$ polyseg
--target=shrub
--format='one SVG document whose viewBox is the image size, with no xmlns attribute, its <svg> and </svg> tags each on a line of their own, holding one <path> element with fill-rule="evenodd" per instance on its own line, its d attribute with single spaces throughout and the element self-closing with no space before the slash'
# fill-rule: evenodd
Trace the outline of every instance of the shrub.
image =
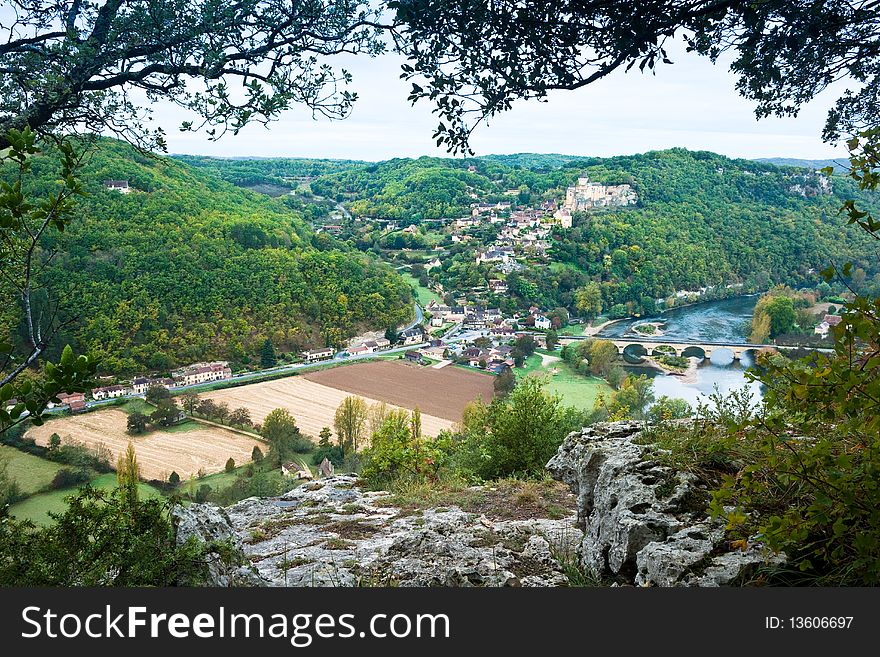
<svg viewBox="0 0 880 657">
<path fill-rule="evenodd" d="M 66 468 L 61 468 L 55 475 L 50 485 L 51 488 L 56 490 L 81 485 L 91 480 L 91 474 L 88 470 L 80 469 L 74 470 Z"/>
</svg>

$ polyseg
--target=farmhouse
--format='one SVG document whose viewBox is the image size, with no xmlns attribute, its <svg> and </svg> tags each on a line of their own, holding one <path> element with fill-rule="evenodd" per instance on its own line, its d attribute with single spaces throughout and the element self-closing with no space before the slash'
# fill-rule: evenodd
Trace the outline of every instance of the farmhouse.
<svg viewBox="0 0 880 657">
<path fill-rule="evenodd" d="M 446 352 L 446 347 L 441 344 L 441 345 L 425 347 L 420 350 L 421 355 L 427 358 L 435 360 L 443 360 Z"/>
<path fill-rule="evenodd" d="M 128 180 L 107 180 L 103 182 L 106 189 L 116 191 L 125 194 L 129 193 L 131 190 Z"/>
<path fill-rule="evenodd" d="M 132 389 L 121 385 L 112 385 L 114 386 L 101 387 L 93 389 L 92 394 L 93 399 L 98 400 L 118 398 L 132 393 Z"/>
<path fill-rule="evenodd" d="M 86 406 L 84 393 L 75 393 L 67 394 L 62 392 L 55 396 L 59 399 L 62 405 L 67 405 L 69 409 L 73 414 L 85 410 Z"/>
<path fill-rule="evenodd" d="M 144 377 L 138 377 L 133 380 L 131 386 L 131 394 L 137 394 L 135 395 L 145 394 L 150 387 L 157 386 L 161 386 L 170 389 L 175 386 L 175 381 L 170 378 L 158 378 L 152 379 Z"/>
<path fill-rule="evenodd" d="M 333 358 L 335 352 L 333 348 L 327 346 L 326 348 L 310 350 L 302 352 L 302 356 L 307 363 L 311 363 L 326 360 Z"/>
<path fill-rule="evenodd" d="M 282 475 L 293 477 L 298 480 L 312 480 L 313 478 L 312 474 L 306 470 L 304 470 L 300 464 L 295 462 L 288 462 L 281 465 Z"/>
<path fill-rule="evenodd" d="M 225 380 L 231 378 L 232 372 L 226 361 L 218 361 L 207 363 L 197 363 L 181 369 L 177 370 L 172 373 L 176 384 L 185 386 L 198 384 L 213 381 Z"/>
<path fill-rule="evenodd" d="M 403 331 L 400 335 L 404 345 L 409 345 L 418 344 L 424 341 L 425 337 L 424 329 L 420 326 L 416 326 Z"/>
<path fill-rule="evenodd" d="M 827 337 L 831 327 L 836 326 L 841 322 L 843 316 L 827 314 L 824 317 L 822 322 L 814 329 L 814 333 L 823 337 Z"/>
</svg>

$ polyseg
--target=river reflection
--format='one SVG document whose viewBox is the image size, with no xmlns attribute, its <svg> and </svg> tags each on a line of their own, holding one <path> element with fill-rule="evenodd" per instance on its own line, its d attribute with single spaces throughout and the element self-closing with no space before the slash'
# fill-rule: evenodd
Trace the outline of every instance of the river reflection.
<svg viewBox="0 0 880 657">
<path fill-rule="evenodd" d="M 675 340 L 711 341 L 716 342 L 741 342 L 746 340 L 749 322 L 758 297 L 753 296 L 706 303 L 672 310 L 649 321 L 666 321 L 663 336 Z M 684 382 L 680 376 L 670 375 L 651 368 L 631 366 L 625 368 L 634 374 L 646 374 L 654 378 L 654 392 L 656 397 L 665 396 L 684 399 L 694 407 L 699 399 L 704 400 L 717 389 L 725 394 L 738 389 L 748 388 L 756 402 L 761 396 L 760 384 L 747 381 L 744 375 L 745 370 L 753 364 L 753 352 L 746 352 L 741 361 L 734 361 L 732 352 L 725 350 L 715 349 L 710 360 L 704 360 L 699 363 L 695 379 Z M 636 320 L 627 320 L 611 325 L 599 334 L 604 337 L 621 337 L 630 332 L 633 325 L 648 320 L 643 318 Z"/>
</svg>

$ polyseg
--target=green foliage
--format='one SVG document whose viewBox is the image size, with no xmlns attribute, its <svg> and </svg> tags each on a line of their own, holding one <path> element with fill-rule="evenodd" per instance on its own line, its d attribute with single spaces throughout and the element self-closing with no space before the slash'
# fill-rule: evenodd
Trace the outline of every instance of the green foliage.
<svg viewBox="0 0 880 657">
<path fill-rule="evenodd" d="M 285 409 L 278 408 L 272 411 L 267 415 L 261 426 L 261 435 L 269 444 L 269 452 L 267 459 L 273 465 L 277 467 L 297 454 L 310 452 L 313 444 L 300 431 L 293 416 Z"/>
<path fill-rule="evenodd" d="M 345 457 L 342 447 L 331 443 L 331 439 L 332 433 L 329 427 L 324 427 L 319 434 L 319 441 L 316 449 L 313 455 L 313 463 L 318 466 L 326 457 L 335 467 L 339 467 L 343 464 Z"/>
<path fill-rule="evenodd" d="M 20 487 L 8 470 L 7 458 L 3 457 L 0 460 L 0 521 L 1 523 L 7 507 L 20 499 L 23 495 Z"/>
<path fill-rule="evenodd" d="M 387 485 L 391 482 L 399 482 L 403 479 L 410 481 L 418 481 L 428 479 L 436 481 L 439 471 L 445 464 L 453 444 L 450 437 L 446 435 L 439 436 L 435 439 L 426 438 L 421 435 L 421 422 L 419 413 L 417 408 L 412 414 L 402 410 L 391 411 L 386 414 L 383 422 L 372 433 L 369 447 L 363 450 L 361 474 L 372 486 Z"/>
<path fill-rule="evenodd" d="M 146 431 L 150 418 L 143 414 L 138 412 L 130 413 L 127 419 L 127 430 L 129 434 L 134 435 L 140 434 Z"/>
<path fill-rule="evenodd" d="M 252 451 L 251 458 L 253 462 L 258 463 L 262 461 L 264 457 L 263 453 L 259 446 L 255 445 Z"/>
<path fill-rule="evenodd" d="M 227 461 L 225 465 L 225 471 L 228 473 L 234 471 L 235 467 L 235 462 L 234 460 L 231 456 Z"/>
<path fill-rule="evenodd" d="M 146 390 L 145 398 L 147 402 L 154 405 L 158 405 L 163 400 L 171 399 L 172 395 L 168 389 L 161 385 L 155 384 L 157 385 L 152 385 Z"/>
<path fill-rule="evenodd" d="M 656 400 L 651 406 L 648 413 L 648 420 L 653 423 L 660 423 L 666 421 L 690 418 L 693 413 L 693 409 L 687 401 L 682 399 L 673 398 L 663 395 Z"/>
<path fill-rule="evenodd" d="M 173 399 L 163 399 L 158 404 L 156 408 L 150 416 L 150 420 L 153 424 L 157 424 L 164 427 L 168 427 L 180 421 L 181 413 Z"/>
<path fill-rule="evenodd" d="M 488 405 L 475 401 L 465 414 L 463 429 L 466 442 L 464 462 L 478 476 L 486 480 L 507 476 L 535 476 L 541 473 L 545 464 L 553 455 L 567 433 L 575 427 L 571 417 L 561 405 L 559 398 L 546 393 L 540 380 L 529 377 L 520 380 L 512 392 L 504 399 L 497 398 Z"/>
<path fill-rule="evenodd" d="M 0 586 L 170 586 L 182 582 L 197 584 L 205 582 L 206 568 L 203 558 L 205 547 L 192 541 L 177 545 L 174 528 L 169 519 L 170 502 L 166 500 L 132 500 L 123 487 L 108 493 L 87 487 L 68 498 L 69 507 L 63 514 L 53 515 L 55 524 L 39 529 L 33 523 L 0 516 Z"/>
<path fill-rule="evenodd" d="M 516 376 L 510 368 L 505 368 L 496 378 L 493 384 L 494 392 L 497 397 L 505 397 L 511 393 L 516 384 Z"/>
<path fill-rule="evenodd" d="M 270 338 L 266 338 L 262 346 L 260 357 L 261 367 L 265 369 L 273 367 L 277 364 L 277 359 L 272 341 Z"/>
<path fill-rule="evenodd" d="M 66 468 L 61 468 L 53 478 L 50 487 L 55 490 L 60 490 L 87 483 L 92 479 L 93 475 L 91 471 L 84 469 L 73 470 Z"/>
<path fill-rule="evenodd" d="M 176 487 L 180 482 L 180 476 L 176 471 L 172 471 L 168 478 L 168 482 L 172 487 Z"/>
<path fill-rule="evenodd" d="M 63 241 L 53 234 L 43 236 L 43 249 L 59 251 L 41 274 L 40 281 L 56 292 L 60 304 L 58 322 L 79 319 L 62 330 L 60 338 L 101 362 L 101 369 L 119 375 L 136 374 L 147 370 L 165 372 L 177 365 L 215 358 L 236 361 L 258 357 L 266 339 L 285 352 L 323 343 L 325 333 L 343 339 L 368 326 L 402 324 L 412 316 L 411 289 L 392 269 L 329 238 L 315 236 L 296 212 L 277 201 L 233 187 L 204 172 L 167 158 L 147 157 L 116 141 L 99 140 L 79 172 L 87 195 L 76 204 Z M 48 193 L 58 175 L 58 156 L 50 152 L 33 157 L 33 173 L 26 193 L 32 196 Z M 125 195 L 102 188 L 104 179 L 127 178 L 135 191 Z M 14 306 L 5 310 L 8 325 L 16 325 L 22 317 Z M 262 237 L 241 243 L 234 237 L 245 229 Z M 16 172 L 9 166 L 0 169 L 0 180 L 9 181 Z"/>
<path fill-rule="evenodd" d="M 357 452 L 365 436 L 369 412 L 365 399 L 355 396 L 348 396 L 341 403 L 335 413 L 334 422 L 338 443 L 344 454 L 351 452 Z"/>
<path fill-rule="evenodd" d="M 602 294 L 600 286 L 594 282 L 590 282 L 577 290 L 575 293 L 575 308 L 586 318 L 591 319 L 599 315 L 602 311 Z"/>
<path fill-rule="evenodd" d="M 618 389 L 612 393 L 610 399 L 606 399 L 603 394 L 596 398 L 594 413 L 594 421 L 611 421 L 627 419 L 642 420 L 646 419 L 647 408 L 654 402 L 653 380 L 645 375 L 635 376 L 629 375 L 623 381 Z"/>
</svg>

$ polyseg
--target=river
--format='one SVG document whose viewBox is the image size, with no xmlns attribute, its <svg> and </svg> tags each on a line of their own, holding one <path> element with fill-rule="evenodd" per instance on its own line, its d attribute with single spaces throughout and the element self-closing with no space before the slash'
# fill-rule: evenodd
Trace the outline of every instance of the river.
<svg viewBox="0 0 880 657">
<path fill-rule="evenodd" d="M 609 325 L 599 333 L 597 337 L 624 337 L 634 324 L 650 321 L 665 321 L 662 337 L 678 340 L 741 342 L 747 340 L 748 325 L 759 296 L 750 296 L 703 303 L 671 310 L 656 317 L 625 320 Z M 744 371 L 753 364 L 752 352 L 746 352 L 741 361 L 734 361 L 731 352 L 724 350 L 715 350 L 710 360 L 702 360 L 698 366 L 696 380 L 686 383 L 678 376 L 668 374 L 646 367 L 627 367 L 632 373 L 653 375 L 655 397 L 665 396 L 687 400 L 692 406 L 714 392 L 716 387 L 725 394 L 733 390 L 747 388 L 753 393 L 753 399 L 757 401 L 761 397 L 760 384 L 745 380 Z"/>
</svg>

